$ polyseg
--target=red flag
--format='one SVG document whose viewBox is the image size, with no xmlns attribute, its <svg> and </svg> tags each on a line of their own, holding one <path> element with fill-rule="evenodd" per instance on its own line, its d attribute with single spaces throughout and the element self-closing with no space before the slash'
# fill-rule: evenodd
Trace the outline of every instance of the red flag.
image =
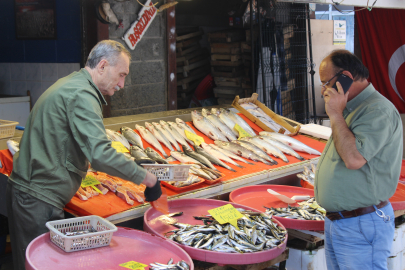
<svg viewBox="0 0 405 270">
<path fill-rule="evenodd" d="M 360 45 L 362 53 L 362 60 L 365 66 L 369 69 L 370 75 L 369 80 L 377 90 L 394 104 L 400 113 L 405 113 L 405 64 L 405 10 L 397 9 L 383 9 L 373 8 L 371 12 L 366 9 L 356 12 L 355 16 L 359 34 Z"/>
</svg>

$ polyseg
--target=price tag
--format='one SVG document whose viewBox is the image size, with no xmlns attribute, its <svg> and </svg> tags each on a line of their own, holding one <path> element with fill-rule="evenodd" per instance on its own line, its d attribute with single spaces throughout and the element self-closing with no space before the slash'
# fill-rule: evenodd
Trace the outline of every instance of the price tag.
<svg viewBox="0 0 405 270">
<path fill-rule="evenodd" d="M 94 176 L 88 175 L 84 178 L 86 179 L 82 179 L 81 187 L 82 186 L 84 188 L 90 186 L 92 186 L 100 184 L 100 183 Z"/>
<path fill-rule="evenodd" d="M 149 265 L 147 265 L 133 261 L 131 261 L 118 265 L 129 269 L 134 269 L 132 270 L 139 269 L 143 269 L 148 266 Z"/>
<path fill-rule="evenodd" d="M 187 130 L 185 130 L 186 137 L 190 140 L 192 140 L 195 144 L 199 146 L 200 144 L 204 142 L 204 139 L 202 137 L 195 134 Z"/>
<path fill-rule="evenodd" d="M 126 153 L 130 151 L 120 142 L 116 141 L 112 141 L 112 147 L 116 149 L 118 151 L 116 152 L 122 153 Z"/>
<path fill-rule="evenodd" d="M 213 217 L 216 220 L 221 224 L 228 223 L 232 224 L 235 228 L 239 229 L 237 225 L 237 221 L 238 219 L 243 217 L 243 215 L 230 204 L 228 204 L 223 206 L 209 210 L 208 211 Z"/>
<path fill-rule="evenodd" d="M 239 138 L 237 139 L 240 139 L 244 137 L 253 137 L 241 127 L 237 124 L 235 124 L 234 129 L 238 131 L 239 133 Z"/>
</svg>

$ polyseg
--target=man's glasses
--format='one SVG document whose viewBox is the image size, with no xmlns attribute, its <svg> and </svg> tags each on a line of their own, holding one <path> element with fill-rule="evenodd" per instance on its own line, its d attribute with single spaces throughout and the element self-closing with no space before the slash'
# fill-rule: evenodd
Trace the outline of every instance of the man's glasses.
<svg viewBox="0 0 405 270">
<path fill-rule="evenodd" d="M 325 88 L 335 77 L 340 75 L 343 71 L 342 69 L 341 71 L 337 72 L 334 76 L 325 83 L 321 85 L 321 89 Z"/>
</svg>

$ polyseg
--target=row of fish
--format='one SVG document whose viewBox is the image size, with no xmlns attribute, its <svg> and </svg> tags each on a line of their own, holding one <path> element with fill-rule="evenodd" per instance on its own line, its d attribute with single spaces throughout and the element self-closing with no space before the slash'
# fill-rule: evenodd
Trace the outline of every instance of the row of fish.
<svg viewBox="0 0 405 270">
<path fill-rule="evenodd" d="M 291 133 L 287 130 L 286 130 L 263 111 L 263 110 L 253 103 L 249 102 L 245 102 L 240 104 L 241 106 L 251 114 L 257 118 L 264 124 L 268 127 L 275 132 L 278 132 L 283 129 L 285 130 L 284 134 L 289 134 Z"/>
<path fill-rule="evenodd" d="M 172 258 L 171 258 L 166 265 L 158 262 L 150 263 L 149 266 L 150 266 L 149 269 L 152 270 L 189 270 L 190 268 L 190 266 L 183 260 L 180 261 L 176 263 L 175 264 Z"/>
<path fill-rule="evenodd" d="M 239 229 L 230 224 L 220 224 L 210 216 L 196 216 L 193 218 L 204 221 L 204 225 L 193 225 L 175 222 L 172 225 L 178 228 L 170 231 L 165 234 L 166 237 L 181 244 L 200 249 L 204 249 L 218 252 L 231 253 L 246 253 L 257 252 L 270 249 L 277 247 L 285 241 L 287 231 L 282 228 L 276 223 L 272 221 L 270 216 L 264 213 L 246 211 L 243 209 L 238 209 L 244 216 L 240 218 L 237 222 Z"/>
<path fill-rule="evenodd" d="M 308 200 L 303 202 L 299 202 L 299 207 L 293 207 L 289 205 L 285 208 L 271 208 L 263 207 L 266 208 L 266 213 L 271 216 L 275 216 L 284 218 L 302 220 L 314 220 L 323 221 L 325 217 L 326 211 L 322 208 L 316 203 L 315 198 L 311 198 Z"/>
</svg>

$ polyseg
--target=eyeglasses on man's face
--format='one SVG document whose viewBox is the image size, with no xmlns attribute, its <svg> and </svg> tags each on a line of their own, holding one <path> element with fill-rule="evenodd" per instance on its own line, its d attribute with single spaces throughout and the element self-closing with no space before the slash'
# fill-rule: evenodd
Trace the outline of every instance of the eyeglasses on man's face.
<svg viewBox="0 0 405 270">
<path fill-rule="evenodd" d="M 342 69 L 341 71 L 337 72 L 334 76 L 325 83 L 321 85 L 321 89 L 326 88 L 327 85 L 336 77 L 340 75 L 343 71 Z"/>
</svg>

